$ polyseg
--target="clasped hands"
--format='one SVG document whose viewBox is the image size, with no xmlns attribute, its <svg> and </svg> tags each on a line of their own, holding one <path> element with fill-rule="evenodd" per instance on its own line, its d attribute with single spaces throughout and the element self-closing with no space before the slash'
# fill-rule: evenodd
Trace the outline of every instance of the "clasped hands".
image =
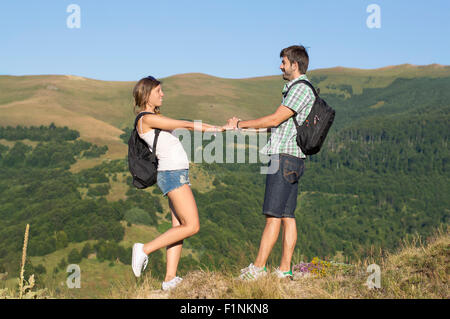
<svg viewBox="0 0 450 319">
<path fill-rule="evenodd" d="M 227 124 L 221 127 L 225 130 L 233 130 L 238 129 L 237 124 L 240 120 L 240 119 L 236 117 L 231 117 L 233 118 L 228 119 Z"/>
<path fill-rule="evenodd" d="M 215 126 L 207 125 L 208 128 L 207 131 L 214 132 L 220 132 L 230 130 L 234 130 L 238 129 L 237 124 L 240 120 L 240 119 L 236 117 L 231 117 L 233 118 L 228 119 L 226 124 L 222 126 Z"/>
</svg>

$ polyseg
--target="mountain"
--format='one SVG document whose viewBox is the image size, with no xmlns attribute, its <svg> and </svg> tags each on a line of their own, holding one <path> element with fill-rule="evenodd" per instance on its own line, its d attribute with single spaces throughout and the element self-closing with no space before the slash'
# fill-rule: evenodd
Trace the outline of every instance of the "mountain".
<svg viewBox="0 0 450 319">
<path fill-rule="evenodd" d="M 131 91 L 135 82 L 107 82 L 72 76 L 0 76 L 0 230 L 0 277 L 7 278 L 7 285 L 13 285 L 17 276 L 25 225 L 30 224 L 29 262 L 26 267 L 26 274 L 36 273 L 39 285 L 49 287 L 69 296 L 104 297 L 113 282 L 128 280 L 131 246 L 133 242 L 150 239 L 170 227 L 168 203 L 155 186 L 142 192 L 132 188 L 126 164 L 126 135 L 133 120 Z M 336 118 L 322 151 L 307 160 L 305 174 L 301 178 L 296 217 L 299 236 L 295 253 L 298 259 L 309 260 L 317 256 L 326 260 L 340 256 L 348 262 L 359 260 L 378 250 L 395 250 L 403 238 L 416 234 L 426 237 L 441 225 L 448 225 L 450 201 L 449 164 L 450 67 L 437 65 L 421 66 L 401 65 L 372 70 L 345 69 L 341 67 L 311 71 L 307 75 L 323 97 L 336 111 Z M 264 221 L 261 215 L 265 176 L 260 173 L 261 163 L 226 164 L 204 162 L 191 164 L 190 177 L 201 219 L 201 230 L 197 235 L 186 240 L 180 267 L 180 275 L 204 267 L 234 272 L 251 262 L 256 253 Z M 162 112 L 174 118 L 199 119 L 219 125 L 234 114 L 244 119 L 262 116 L 274 111 L 279 104 L 283 82 L 280 76 L 239 79 L 223 79 L 203 74 L 182 74 L 163 79 L 165 98 Z M 73 290 L 61 288 L 66 276 L 65 267 L 73 262 L 83 266 L 86 290 Z M 153 278 L 159 280 L 164 270 L 164 254 L 160 251 L 151 255 L 149 266 Z M 282 251 L 278 242 L 268 264 L 276 266 Z"/>
<path fill-rule="evenodd" d="M 130 126 L 134 116 L 132 110 L 133 103 L 132 90 L 135 82 L 119 82 L 103 81 L 68 75 L 39 75 L 37 76 L 0 76 L 0 126 L 31 125 L 48 125 L 53 122 L 58 126 L 67 126 L 80 132 L 82 138 L 90 142 L 102 145 L 108 145 L 109 151 L 105 158 L 118 159 L 125 155 L 126 147 L 119 138 L 124 128 Z M 225 79 L 197 73 L 177 75 L 162 79 L 165 98 L 162 110 L 168 116 L 176 118 L 195 119 L 216 124 L 222 124 L 230 117 L 236 115 L 242 118 L 253 118 L 272 112 L 280 103 L 280 93 L 283 83 L 281 76 L 273 76 L 243 79 Z M 419 77 L 436 78 L 448 77 L 450 73 L 450 66 L 433 65 L 423 66 L 415 66 L 409 64 L 372 70 L 336 68 L 314 70 L 307 73 L 313 84 L 320 88 L 322 94 L 331 94 L 348 97 L 352 94 L 361 94 L 364 88 L 380 88 L 387 87 L 397 78 L 411 79 Z"/>
</svg>

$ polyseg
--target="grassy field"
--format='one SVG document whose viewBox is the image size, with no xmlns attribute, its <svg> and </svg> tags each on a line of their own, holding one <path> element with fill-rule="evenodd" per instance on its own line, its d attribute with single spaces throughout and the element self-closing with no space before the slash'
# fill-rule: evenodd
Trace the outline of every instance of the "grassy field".
<svg viewBox="0 0 450 319">
<path fill-rule="evenodd" d="M 442 228 L 425 241 L 418 236 L 404 241 L 402 247 L 392 253 L 378 252 L 353 264 L 335 263 L 331 261 L 323 264 L 322 272 L 295 272 L 293 280 L 276 278 L 272 273 L 253 282 L 246 282 L 237 279 L 237 274 L 217 271 L 213 272 L 201 269 L 188 273 L 178 287 L 168 292 L 160 290 L 161 283 L 152 276 L 151 269 L 140 279 L 135 279 L 129 266 L 111 262 L 100 262 L 94 257 L 84 260 L 80 263 L 81 273 L 81 289 L 68 289 L 65 282 L 67 274 L 60 272 L 50 280 L 44 291 L 39 291 L 39 298 L 70 298 L 161 299 L 165 298 L 184 299 L 200 299 L 204 298 L 231 299 L 237 298 L 244 299 L 313 299 L 317 298 L 334 299 L 408 299 L 449 298 L 450 248 L 450 236 L 449 229 Z M 374 263 L 380 266 L 380 287 L 369 289 L 367 282 L 370 274 L 367 270 L 369 265 Z M 34 257 L 33 262 L 45 262 L 49 265 L 56 262 L 64 252 L 81 245 L 81 244 L 70 244 L 66 249 L 44 257 Z M 6 288 L 0 289 L 0 298 L 17 298 L 17 278 L 9 282 Z M 133 229 L 133 231 L 128 230 L 128 241 L 143 229 Z"/>
<path fill-rule="evenodd" d="M 29 257 L 33 265 L 44 265 L 46 269 L 46 274 L 40 275 L 40 280 L 44 283 L 49 295 L 56 296 L 59 298 L 110 298 L 111 288 L 115 283 L 120 283 L 125 281 L 134 280 L 134 276 L 131 270 L 131 266 L 123 264 L 119 261 L 102 261 L 98 260 L 95 254 L 90 254 L 88 258 L 83 258 L 81 262 L 78 264 L 81 270 L 81 288 L 77 289 L 69 289 L 66 284 L 68 273 L 63 270 L 54 273 L 53 271 L 64 257 L 66 260 L 71 250 L 76 249 L 80 252 L 86 243 L 93 245 L 97 242 L 91 240 L 78 243 L 71 243 L 66 247 L 44 256 L 39 256 Z M 160 234 L 155 227 L 134 224 L 129 227 L 126 222 L 121 222 L 125 229 L 125 234 L 124 239 L 118 244 L 130 249 L 135 242 L 144 242 L 153 238 Z M 17 288 L 17 278 L 10 278 L 5 283 L 5 287 L 11 291 Z M 183 256 L 193 253 L 190 249 L 183 250 Z"/>
<path fill-rule="evenodd" d="M 116 298 L 163 298 L 186 299 L 218 298 L 231 299 L 237 298 L 250 299 L 297 299 L 312 298 L 351 299 L 358 298 L 367 299 L 371 298 L 390 299 L 431 298 L 449 298 L 450 248 L 450 235 L 448 231 L 441 229 L 424 244 L 419 237 L 404 242 L 403 246 L 395 253 L 380 253 L 350 265 L 344 264 L 330 263 L 320 275 L 312 274 L 307 275 L 294 271 L 294 280 L 280 279 L 271 274 L 253 282 L 244 282 L 236 279 L 236 274 L 200 270 L 189 273 L 180 286 L 168 293 L 155 289 L 156 284 L 154 279 L 149 276 L 140 283 L 123 290 L 113 290 L 112 295 Z M 367 266 L 375 262 L 381 267 L 381 288 L 368 289 L 367 282 L 368 277 Z"/>
</svg>

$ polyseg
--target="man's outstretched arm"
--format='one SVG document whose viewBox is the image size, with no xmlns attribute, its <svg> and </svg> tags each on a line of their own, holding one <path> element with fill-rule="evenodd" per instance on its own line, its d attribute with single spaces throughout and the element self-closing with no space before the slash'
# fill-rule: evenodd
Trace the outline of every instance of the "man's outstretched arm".
<svg viewBox="0 0 450 319">
<path fill-rule="evenodd" d="M 251 120 L 245 120 L 239 121 L 239 128 L 241 129 L 252 128 L 256 129 L 261 128 L 265 128 L 276 127 L 294 115 L 294 111 L 284 105 L 280 105 L 274 113 L 263 117 Z M 229 123 L 235 127 L 239 119 L 235 117 L 231 119 Z"/>
</svg>

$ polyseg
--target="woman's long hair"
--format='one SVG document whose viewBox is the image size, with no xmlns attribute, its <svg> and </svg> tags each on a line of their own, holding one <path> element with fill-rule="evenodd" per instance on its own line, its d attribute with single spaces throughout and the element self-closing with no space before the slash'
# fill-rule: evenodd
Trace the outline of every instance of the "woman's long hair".
<svg viewBox="0 0 450 319">
<path fill-rule="evenodd" d="M 142 112 L 146 107 L 148 101 L 150 97 L 151 91 L 162 83 L 154 78 L 150 76 L 142 79 L 138 81 L 133 90 L 133 96 L 135 101 L 134 110 L 135 114 Z M 155 107 L 155 113 L 160 115 L 160 111 L 159 107 Z"/>
</svg>

